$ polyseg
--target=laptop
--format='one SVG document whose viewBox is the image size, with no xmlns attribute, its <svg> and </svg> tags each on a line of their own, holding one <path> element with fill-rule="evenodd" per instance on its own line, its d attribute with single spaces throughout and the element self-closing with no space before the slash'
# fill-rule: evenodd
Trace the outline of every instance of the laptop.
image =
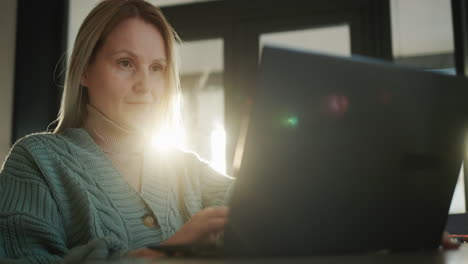
<svg viewBox="0 0 468 264">
<path fill-rule="evenodd" d="M 241 166 L 230 204 L 230 218 L 224 237 L 223 252 L 226 257 L 288 257 L 425 249 L 436 249 L 439 245 L 463 157 L 465 131 L 468 109 L 468 82 L 463 78 L 416 70 L 362 57 L 344 58 L 303 51 L 268 46 L 264 48 L 260 65 L 260 83 L 254 98 Z"/>
<path fill-rule="evenodd" d="M 465 132 L 468 110 L 468 82 L 463 78 L 416 70 L 361 57 L 345 58 L 276 47 L 265 47 L 263 51 L 260 67 L 260 84 L 254 100 L 240 171 L 230 205 L 231 213 L 224 243 L 226 256 L 303 256 L 360 252 L 374 252 L 383 250 L 434 249 L 438 247 L 446 222 L 453 192 L 463 158 Z"/>
</svg>

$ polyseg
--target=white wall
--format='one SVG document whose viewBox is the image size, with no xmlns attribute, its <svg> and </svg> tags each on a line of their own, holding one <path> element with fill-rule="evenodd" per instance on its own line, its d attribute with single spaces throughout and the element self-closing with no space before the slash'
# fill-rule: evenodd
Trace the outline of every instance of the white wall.
<svg viewBox="0 0 468 264">
<path fill-rule="evenodd" d="M 10 148 L 11 132 L 12 118 L 13 96 L 14 70 L 16 27 L 16 10 L 17 0 L 2 0 L 0 6 L 0 69 L 0 163 L 1 165 Z"/>
<path fill-rule="evenodd" d="M 69 13 L 68 36 L 68 51 L 67 55 L 71 54 L 72 47 L 80 26 L 83 21 L 88 14 L 97 4 L 100 0 L 69 0 Z"/>
<path fill-rule="evenodd" d="M 451 9 L 451 0 L 391 0 L 391 17 L 393 53 L 396 58 L 421 55 L 427 55 L 441 53 L 449 53 L 454 51 L 453 40 L 453 33 Z"/>
</svg>

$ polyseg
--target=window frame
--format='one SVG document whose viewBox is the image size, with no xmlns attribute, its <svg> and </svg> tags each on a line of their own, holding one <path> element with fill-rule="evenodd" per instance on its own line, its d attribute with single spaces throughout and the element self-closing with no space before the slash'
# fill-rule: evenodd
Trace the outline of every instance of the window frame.
<svg viewBox="0 0 468 264">
<path fill-rule="evenodd" d="M 392 50 L 390 12 L 390 0 L 299 0 L 291 1 L 286 4 L 279 1 L 252 0 L 250 1 L 215 1 L 164 7 L 160 8 L 183 41 L 191 41 L 212 38 L 224 38 L 224 44 L 225 128 L 227 132 L 226 161 L 228 174 L 235 176 L 236 172 L 233 167 L 234 154 L 238 144 L 242 122 L 245 117 L 246 99 L 252 96 L 255 88 L 259 51 L 259 36 L 263 33 L 283 31 L 326 26 L 346 23 L 350 25 L 351 49 L 352 54 L 359 54 L 388 60 L 392 60 Z"/>
</svg>

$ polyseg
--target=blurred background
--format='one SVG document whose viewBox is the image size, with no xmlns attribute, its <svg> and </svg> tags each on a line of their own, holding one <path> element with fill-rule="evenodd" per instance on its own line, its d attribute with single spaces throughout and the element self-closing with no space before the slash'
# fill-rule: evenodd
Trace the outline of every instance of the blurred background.
<svg viewBox="0 0 468 264">
<path fill-rule="evenodd" d="M 255 88 L 256 66 L 264 44 L 275 44 L 345 56 L 360 54 L 448 74 L 455 74 L 453 22 L 451 0 L 367 0 L 261 1 L 152 0 L 148 1 L 160 7 L 184 41 L 180 46 L 182 66 L 181 70 L 183 103 L 182 113 L 184 124 L 179 137 L 166 140 L 181 140 L 187 148 L 197 153 L 219 171 L 234 175 L 240 165 L 239 160 L 250 98 Z M 5 158 L 13 142 L 27 134 L 46 130 L 49 123 L 56 119 L 62 88 L 66 58 L 70 53 L 78 29 L 87 14 L 99 1 L 95 0 L 51 0 L 45 1 L 1 0 L 0 8 L 0 160 Z M 466 213 L 464 176 L 461 172 L 452 204 L 451 213 Z"/>
</svg>

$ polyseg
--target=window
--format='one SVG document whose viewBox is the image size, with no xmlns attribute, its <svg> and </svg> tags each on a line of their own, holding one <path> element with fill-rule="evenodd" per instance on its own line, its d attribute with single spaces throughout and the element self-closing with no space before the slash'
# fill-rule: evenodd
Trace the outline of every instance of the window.
<svg viewBox="0 0 468 264">
<path fill-rule="evenodd" d="M 181 65 L 181 86 L 183 98 L 182 109 L 182 114 L 185 133 L 185 142 L 186 148 L 196 153 L 203 159 L 209 162 L 217 170 L 226 174 L 226 156 L 225 158 L 226 134 L 224 124 L 224 90 L 223 83 L 224 61 L 224 46 L 223 39 L 219 38 L 183 42 L 180 47 Z"/>
</svg>

